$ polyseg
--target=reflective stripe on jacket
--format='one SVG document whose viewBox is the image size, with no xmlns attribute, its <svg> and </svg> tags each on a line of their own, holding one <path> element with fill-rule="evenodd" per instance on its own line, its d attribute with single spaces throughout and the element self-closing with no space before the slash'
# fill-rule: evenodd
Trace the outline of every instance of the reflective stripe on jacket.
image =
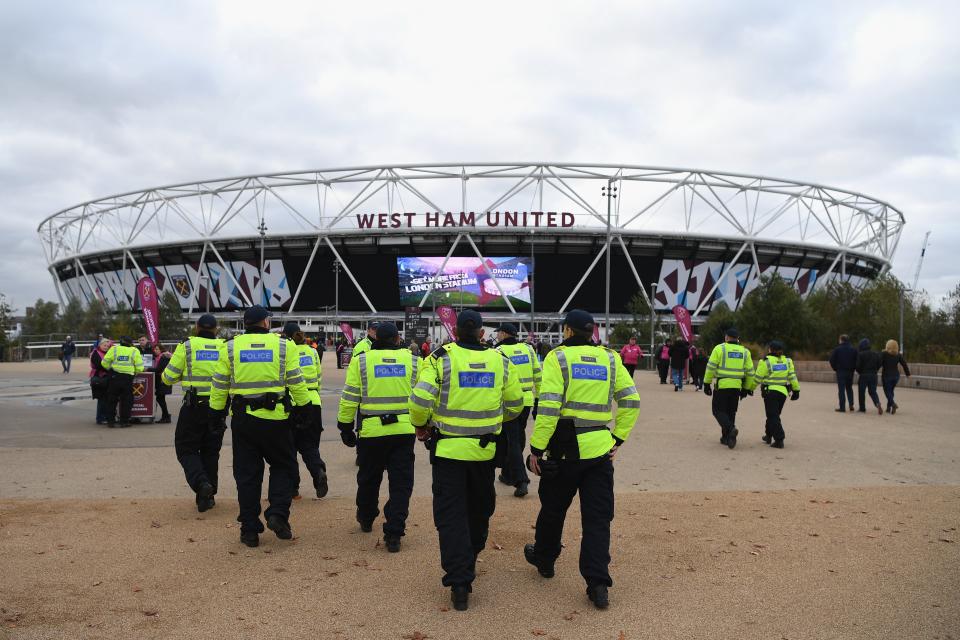
<svg viewBox="0 0 960 640">
<path fill-rule="evenodd" d="M 410 422 L 408 403 L 419 372 L 420 358 L 406 349 L 372 349 L 351 360 L 348 368 L 339 406 L 338 423 L 352 423 L 358 410 L 363 417 L 359 434 L 362 439 L 392 435 L 412 434 L 416 432 Z M 396 416 L 397 422 L 384 425 L 380 416 Z"/>
<path fill-rule="evenodd" d="M 300 369 L 311 398 L 310 404 L 321 406 L 321 401 L 320 391 L 322 387 L 322 373 L 319 356 L 316 350 L 307 344 L 295 345 L 298 357 Z"/>
<path fill-rule="evenodd" d="M 752 390 L 756 386 L 753 375 L 753 367 L 751 354 L 749 350 L 741 345 L 734 343 L 721 343 L 714 348 L 708 361 L 703 380 L 704 384 L 711 384 L 716 380 L 718 389 L 739 389 Z"/>
<path fill-rule="evenodd" d="M 784 356 L 769 355 L 759 361 L 756 369 L 755 380 L 757 385 L 766 386 L 775 391 L 788 395 L 788 386 L 793 390 L 799 390 L 799 384 L 792 359 Z"/>
<path fill-rule="evenodd" d="M 542 377 L 542 372 L 540 362 L 531 345 L 525 343 L 514 342 L 497 345 L 496 349 L 509 358 L 517 370 L 524 397 L 524 406 L 532 408 L 534 399 L 538 395 Z"/>
<path fill-rule="evenodd" d="M 104 356 L 101 363 L 103 368 L 119 374 L 134 375 L 144 370 L 142 357 L 140 351 L 135 347 L 116 344 L 111 347 Z"/>
<path fill-rule="evenodd" d="M 580 459 L 591 459 L 606 455 L 615 444 L 614 436 L 621 441 L 627 440 L 639 416 L 639 396 L 631 377 L 623 365 L 618 354 L 606 348 L 592 345 L 561 345 L 549 353 L 544 361 L 543 379 L 534 430 L 530 442 L 531 448 L 546 450 L 560 419 L 570 419 L 574 423 Z M 616 421 L 612 434 L 606 427 L 613 417 L 613 403 L 617 404 Z"/>
</svg>

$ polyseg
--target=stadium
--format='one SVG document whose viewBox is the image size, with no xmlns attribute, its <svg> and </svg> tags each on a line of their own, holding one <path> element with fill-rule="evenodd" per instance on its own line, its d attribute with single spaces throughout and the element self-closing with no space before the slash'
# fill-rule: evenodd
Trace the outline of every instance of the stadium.
<svg viewBox="0 0 960 640">
<path fill-rule="evenodd" d="M 244 307 L 257 302 L 326 332 L 344 321 L 360 324 L 373 317 L 402 320 L 408 307 L 420 307 L 429 318 L 434 307 L 446 304 L 479 308 L 491 322 L 513 316 L 543 332 L 570 308 L 584 308 L 613 323 L 629 316 L 629 303 L 635 296 L 654 301 L 655 310 L 667 313 L 679 303 L 699 322 L 720 302 L 735 309 L 764 275 L 778 273 L 804 296 L 836 279 L 859 285 L 888 271 L 905 223 L 903 213 L 884 201 L 852 191 L 792 180 L 703 170 L 602 164 L 518 163 L 388 165 L 243 176 L 158 187 L 96 199 L 59 211 L 42 221 L 37 230 L 60 301 L 100 299 L 111 307 L 135 307 L 135 284 L 143 273 L 152 276 L 162 294 L 170 291 L 191 317 L 207 310 L 235 322 Z"/>
</svg>

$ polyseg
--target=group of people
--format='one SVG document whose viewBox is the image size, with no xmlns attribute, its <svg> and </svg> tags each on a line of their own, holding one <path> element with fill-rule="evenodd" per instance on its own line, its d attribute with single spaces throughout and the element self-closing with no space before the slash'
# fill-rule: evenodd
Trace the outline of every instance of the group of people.
<svg viewBox="0 0 960 640">
<path fill-rule="evenodd" d="M 900 369 L 909 378 L 911 373 L 896 341 L 892 339 L 886 341 L 883 352 L 872 351 L 870 340 L 864 337 L 856 348 L 851 344 L 849 336 L 845 334 L 839 337 L 838 344 L 830 354 L 829 363 L 836 375 L 839 405 L 835 411 L 842 413 L 855 410 L 853 391 L 854 373 L 857 373 L 858 401 L 858 410 L 862 413 L 866 413 L 866 396 L 869 396 L 878 414 L 882 416 L 884 412 L 877 390 L 879 376 L 886 401 L 886 413 L 895 414 L 899 407 L 895 400 L 895 390 L 900 378 Z"/>
<path fill-rule="evenodd" d="M 91 350 L 89 378 L 92 397 L 97 400 L 96 411 L 96 424 L 124 428 L 140 420 L 131 416 L 134 399 L 134 377 L 144 371 L 154 371 L 154 399 L 162 411 L 157 423 L 170 423 L 172 419 L 166 401 L 166 396 L 172 393 L 172 387 L 162 382 L 162 373 L 173 355 L 161 345 L 150 345 L 145 336 L 141 336 L 135 345 L 129 336 L 121 336 L 117 343 L 99 334 Z M 149 366 L 145 366 L 145 357 L 149 353 Z M 69 373 L 69 364 L 65 364 L 64 373 Z"/>
<path fill-rule="evenodd" d="M 449 586 L 454 609 L 467 610 L 479 553 L 484 549 L 496 500 L 496 468 L 501 468 L 500 481 L 511 485 L 520 499 L 528 493 L 529 473 L 540 476 L 540 509 L 533 542 L 524 547 L 524 558 L 545 578 L 553 577 L 567 510 L 579 492 L 583 526 L 579 564 L 589 599 L 598 609 L 608 607 L 610 526 L 613 516 L 613 461 L 620 446 L 627 440 L 639 414 L 639 395 L 618 353 L 593 343 L 594 320 L 587 311 L 570 311 L 563 323 L 564 341 L 541 362 L 533 346 L 517 340 L 517 328 L 509 322 L 498 327 L 493 348 L 485 339 L 482 318 L 477 311 L 464 310 L 457 316 L 455 340 L 435 348 L 424 357 L 402 343 L 396 326 L 389 322 L 372 323 L 367 335 L 353 349 L 340 399 L 336 422 L 343 444 L 357 449 L 356 519 L 362 532 L 370 532 L 380 512 L 379 489 L 386 473 L 390 497 L 384 505 L 383 544 L 388 552 L 400 552 L 413 485 L 416 441 L 424 443 L 431 461 L 434 523 L 438 532 L 444 586 Z M 213 508 L 218 487 L 218 460 L 228 414 L 232 414 L 233 472 L 237 484 L 241 543 L 256 547 L 265 528 L 261 516 L 261 492 L 265 469 L 269 465 L 266 525 L 280 539 L 291 539 L 290 509 L 299 486 L 297 451 L 313 476 L 318 498 L 327 492 L 326 473 L 319 453 L 321 372 L 318 351 L 305 344 L 298 326 L 289 322 L 279 334 L 270 331 L 270 312 L 255 305 L 244 312 L 245 332 L 227 341 L 216 338 L 216 318 L 206 315 L 198 319 L 196 335 L 179 344 L 161 376 L 165 384 L 181 383 L 186 391 L 175 434 L 177 456 L 201 512 Z M 525 441 L 526 423 L 531 415 L 536 420 L 528 448 Z"/>
<path fill-rule="evenodd" d="M 654 357 L 661 384 L 668 384 L 668 378 L 673 383 L 675 393 L 683 390 L 685 379 L 699 391 L 703 389 L 704 379 L 707 367 L 708 357 L 703 349 L 680 338 L 667 340 L 655 349 Z"/>
</svg>

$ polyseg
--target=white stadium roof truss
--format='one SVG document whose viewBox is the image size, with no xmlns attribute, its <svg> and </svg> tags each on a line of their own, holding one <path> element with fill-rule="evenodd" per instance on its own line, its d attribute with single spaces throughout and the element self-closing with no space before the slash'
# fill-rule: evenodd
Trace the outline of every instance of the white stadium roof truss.
<svg viewBox="0 0 960 640">
<path fill-rule="evenodd" d="M 567 300 L 568 305 L 604 252 L 623 249 L 643 296 L 647 295 L 623 239 L 635 236 L 686 235 L 738 242 L 740 247 L 731 265 L 746 254 L 759 270 L 756 243 L 765 241 L 823 247 L 839 252 L 825 276 L 845 269 L 848 258 L 867 258 L 889 269 L 905 222 L 902 212 L 887 203 L 859 193 L 820 185 L 767 177 L 689 169 L 593 164 L 527 163 L 472 163 L 466 164 L 390 165 L 255 175 L 166 186 L 110 196 L 65 209 L 40 222 L 38 232 L 52 276 L 57 265 L 71 264 L 90 283 L 81 259 L 92 254 L 120 251 L 140 271 L 131 249 L 147 246 L 202 243 L 201 264 L 209 251 L 232 277 L 214 243 L 243 237 L 304 235 L 314 238 L 311 256 L 288 309 L 292 312 L 318 249 L 323 243 L 331 250 L 373 313 L 377 311 L 329 238 L 335 235 L 410 233 L 425 228 L 419 216 L 411 229 L 358 229 L 358 215 L 375 213 L 476 212 L 479 217 L 489 211 L 572 212 L 577 222 L 566 233 L 582 230 L 607 235 L 602 249 Z M 482 258 L 471 234 L 504 232 L 503 228 L 478 226 L 450 228 L 449 235 L 458 234 L 447 258 L 462 239 Z M 561 230 L 542 227 L 512 227 L 514 234 L 551 233 Z M 600 187 L 616 187 L 608 231 L 607 200 Z M 698 314 L 713 294 L 711 290 L 693 314 Z M 714 291 L 730 270 L 729 266 L 714 285 Z"/>
</svg>

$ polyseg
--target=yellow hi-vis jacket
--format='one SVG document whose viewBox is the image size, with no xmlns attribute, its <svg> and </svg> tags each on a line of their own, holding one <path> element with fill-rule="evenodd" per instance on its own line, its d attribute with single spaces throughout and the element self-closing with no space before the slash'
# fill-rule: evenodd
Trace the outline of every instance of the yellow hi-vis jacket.
<svg viewBox="0 0 960 640">
<path fill-rule="evenodd" d="M 365 336 L 365 337 L 358 341 L 354 346 L 351 354 L 351 358 L 355 358 L 360 354 L 366 352 L 370 350 L 372 346 L 372 341 L 369 336 Z"/>
<path fill-rule="evenodd" d="M 709 359 L 703 380 L 704 384 L 711 385 L 716 378 L 718 389 L 743 389 L 749 391 L 753 390 L 756 386 L 753 376 L 753 368 L 751 352 L 740 344 L 727 342 L 718 345 L 714 348 Z"/>
<path fill-rule="evenodd" d="M 125 346 L 117 344 L 112 346 L 103 357 L 101 364 L 104 369 L 111 370 L 119 374 L 134 375 L 143 371 L 144 369 L 142 357 L 138 349 L 132 346 Z"/>
<path fill-rule="evenodd" d="M 299 361 L 299 365 L 310 396 L 310 404 L 318 406 L 322 405 L 321 400 L 320 392 L 322 388 L 322 372 L 319 355 L 316 350 L 307 344 L 296 345 L 294 342 L 293 346 L 297 353 Z"/>
<path fill-rule="evenodd" d="M 523 390 L 525 407 L 533 407 L 534 399 L 538 395 L 542 377 L 542 373 L 539 359 L 531 345 L 513 340 L 499 345 L 495 348 L 508 357 L 516 368 L 519 376 L 519 381 Z"/>
<path fill-rule="evenodd" d="M 161 377 L 163 384 L 172 385 L 180 382 L 184 390 L 193 389 L 197 395 L 206 397 L 210 395 L 213 374 L 219 361 L 226 356 L 225 341 L 218 338 L 208 338 L 193 336 L 178 345 Z"/>
<path fill-rule="evenodd" d="M 458 343 L 451 343 L 436 350 L 423 362 L 418 381 L 409 399 L 410 422 L 417 427 L 424 427 L 432 419 L 438 433 L 434 453 L 437 457 L 466 461 L 491 461 L 496 453 L 495 435 L 501 431 L 502 422 L 511 420 L 521 413 L 524 404 L 523 393 L 515 367 L 506 356 L 495 350 L 478 345 L 462 346 Z"/>
<path fill-rule="evenodd" d="M 784 356 L 776 356 L 771 354 L 760 360 L 756 368 L 755 381 L 757 385 L 766 386 L 771 390 L 788 395 L 788 387 L 795 391 L 799 391 L 800 387 L 792 359 Z"/>
<path fill-rule="evenodd" d="M 358 437 L 365 438 L 410 434 L 415 432 L 410 420 L 408 405 L 413 386 L 417 380 L 420 358 L 404 348 L 392 349 L 372 349 L 351 360 L 348 368 L 339 406 L 338 423 L 351 425 L 358 410 L 363 418 Z M 397 421 L 384 425 L 380 416 L 395 416 Z"/>
<path fill-rule="evenodd" d="M 279 334 L 254 332 L 237 336 L 226 343 L 227 357 L 220 360 L 214 373 L 209 403 L 210 408 L 218 411 L 225 408 L 228 395 L 250 399 L 257 399 L 272 393 L 281 398 L 289 391 L 293 406 L 309 405 L 310 396 L 299 366 L 299 357 L 294 344 Z M 288 411 L 279 400 L 274 410 L 246 408 L 246 413 L 262 419 L 281 421 L 288 418 Z"/>
<path fill-rule="evenodd" d="M 639 395 L 630 376 L 617 353 L 606 348 L 589 344 L 562 345 L 551 351 L 544 360 L 538 407 L 538 412 L 530 442 L 531 452 L 540 455 L 547 449 L 561 419 L 568 419 L 573 422 L 580 459 L 593 459 L 607 454 L 615 445 L 627 440 L 639 416 Z M 615 425 L 612 434 L 607 426 L 613 417 L 613 402 L 617 404 Z"/>
</svg>

